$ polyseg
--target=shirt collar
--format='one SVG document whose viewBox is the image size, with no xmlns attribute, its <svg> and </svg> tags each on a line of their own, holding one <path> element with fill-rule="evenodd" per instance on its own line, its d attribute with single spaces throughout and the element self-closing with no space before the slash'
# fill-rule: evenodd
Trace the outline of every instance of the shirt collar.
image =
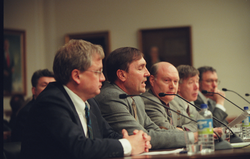
<svg viewBox="0 0 250 159">
<path fill-rule="evenodd" d="M 63 85 L 64 88 L 68 94 L 72 101 L 78 113 L 79 112 L 85 112 L 85 103 L 80 97 L 67 87 L 68 86 Z"/>
</svg>

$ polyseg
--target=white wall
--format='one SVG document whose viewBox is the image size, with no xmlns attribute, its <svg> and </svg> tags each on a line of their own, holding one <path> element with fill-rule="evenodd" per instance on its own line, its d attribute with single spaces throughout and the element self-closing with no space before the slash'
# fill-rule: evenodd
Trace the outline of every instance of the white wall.
<svg viewBox="0 0 250 159">
<path fill-rule="evenodd" d="M 9 28 L 22 29 L 26 30 L 27 38 L 27 72 L 28 96 L 31 96 L 31 92 L 30 79 L 33 72 L 38 69 L 45 68 L 52 70 L 52 64 L 55 52 L 64 42 L 64 36 L 67 34 L 109 30 L 111 34 L 111 50 L 124 46 L 138 47 L 138 41 L 137 34 L 139 29 L 160 28 L 169 27 L 188 26 L 192 27 L 193 66 L 198 67 L 205 65 L 210 65 L 216 68 L 221 81 L 220 88 L 224 87 L 236 91 L 242 95 L 250 91 L 249 81 L 250 77 L 249 71 L 250 65 L 249 61 L 250 57 L 250 0 L 93 0 L 15 0 L 4 0 L 4 27 Z M 227 92 L 226 96 L 241 107 L 247 105 L 246 102 L 233 93 Z M 240 111 L 229 103 L 225 103 L 229 116 L 236 116 Z M 8 103 L 9 99 L 4 97 L 4 108 L 9 109 Z"/>
</svg>

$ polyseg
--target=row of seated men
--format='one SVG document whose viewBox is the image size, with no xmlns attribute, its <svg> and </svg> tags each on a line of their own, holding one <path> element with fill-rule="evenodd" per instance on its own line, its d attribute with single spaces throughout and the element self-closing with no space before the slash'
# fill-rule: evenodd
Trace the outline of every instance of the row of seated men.
<svg viewBox="0 0 250 159">
<path fill-rule="evenodd" d="M 74 158 L 78 159 L 85 158 L 101 158 L 118 157 L 134 155 L 146 152 L 150 149 L 160 149 L 185 147 L 184 131 L 193 131 L 193 140 L 198 142 L 197 123 L 167 109 L 169 107 L 195 120 L 203 118 L 196 109 L 191 105 L 174 95 L 167 95 L 161 98 L 158 93 L 173 94 L 177 94 L 198 106 L 203 103 L 208 104 L 209 109 L 215 117 L 226 123 L 227 114 L 224 105 L 224 99 L 215 94 L 203 95 L 200 90 L 206 90 L 209 92 L 218 92 L 224 95 L 217 87 L 219 83 L 216 70 L 211 67 L 202 67 L 197 70 L 193 67 L 188 65 L 181 65 L 176 68 L 171 64 L 167 62 L 159 62 L 154 64 L 148 72 L 146 66 L 146 62 L 141 51 L 135 48 L 129 47 L 125 47 L 119 48 L 110 53 L 105 63 L 107 80 L 104 78 L 102 61 L 104 54 L 102 47 L 83 40 L 71 40 L 59 49 L 56 54 L 54 59 L 53 68 L 54 76 L 37 76 L 36 82 L 32 83 L 32 92 L 34 96 L 33 100 L 19 112 L 20 118 L 23 112 L 29 113 L 22 116 L 23 123 L 19 124 L 17 139 L 22 142 L 21 153 L 22 158 Z M 214 121 L 214 130 L 221 135 L 220 123 Z M 146 82 L 148 79 L 150 84 L 149 89 L 146 89 Z M 36 73 L 44 71 L 40 70 L 33 74 L 32 80 Z"/>
</svg>

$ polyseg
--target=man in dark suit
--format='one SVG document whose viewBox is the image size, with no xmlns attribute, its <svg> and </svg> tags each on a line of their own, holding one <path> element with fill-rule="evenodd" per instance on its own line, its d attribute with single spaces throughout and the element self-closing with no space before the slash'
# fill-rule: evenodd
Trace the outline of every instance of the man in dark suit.
<svg viewBox="0 0 250 159">
<path fill-rule="evenodd" d="M 21 108 L 17 114 L 16 124 L 12 130 L 11 135 L 11 140 L 17 142 L 22 141 L 22 137 L 25 126 L 27 122 L 28 118 L 29 111 L 38 95 L 45 89 L 50 82 L 54 82 L 55 80 L 53 72 L 52 72 L 47 69 L 42 69 L 44 70 L 38 70 L 34 72 L 31 79 L 32 87 L 32 92 L 33 96 L 32 100 L 22 107 Z"/>
<path fill-rule="evenodd" d="M 225 96 L 225 93 L 218 89 L 218 86 L 219 82 L 218 77 L 216 71 L 213 67 L 208 66 L 198 67 L 199 75 L 199 90 L 197 100 L 194 102 L 199 108 L 201 104 L 205 104 L 204 103 L 208 105 L 208 109 L 212 112 L 213 116 L 220 120 L 221 121 L 226 124 L 228 123 L 226 119 L 226 118 L 228 115 L 224 106 L 224 103 L 225 99 L 219 95 L 213 93 L 218 93 L 224 96 Z M 213 122 L 213 126 L 216 127 L 217 127 L 224 126 L 218 122 L 215 119 Z M 205 94 L 202 93 L 203 90 L 210 92 L 214 92 Z"/>
<path fill-rule="evenodd" d="M 103 50 L 99 45 L 95 45 L 82 40 L 72 40 L 59 49 L 55 57 L 53 67 L 56 82 L 49 84 L 44 91 L 40 93 L 30 111 L 28 124 L 22 145 L 21 153 L 23 158 L 28 159 L 40 158 L 53 159 L 57 158 L 64 159 L 99 158 L 116 157 L 121 157 L 125 155 L 132 155 L 141 153 L 148 150 L 151 146 L 149 142 L 150 137 L 141 131 L 135 130 L 133 135 L 129 136 L 125 128 L 122 132 L 122 135 L 114 131 L 103 118 L 99 110 L 97 102 L 92 98 L 96 95 L 100 93 L 100 89 L 105 78 L 102 72 L 102 60 L 104 56 Z"/>
</svg>

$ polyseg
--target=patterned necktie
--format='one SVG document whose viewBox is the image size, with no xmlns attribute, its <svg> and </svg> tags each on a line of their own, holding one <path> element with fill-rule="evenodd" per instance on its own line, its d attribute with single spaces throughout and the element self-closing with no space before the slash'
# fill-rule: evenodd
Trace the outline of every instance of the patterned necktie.
<svg viewBox="0 0 250 159">
<path fill-rule="evenodd" d="M 93 133 L 91 125 L 91 120 L 89 115 L 89 111 L 87 103 L 85 103 L 85 115 L 87 122 L 88 131 L 88 135 L 90 139 L 93 139 Z"/>
<path fill-rule="evenodd" d="M 137 114 L 136 105 L 134 99 L 132 97 L 132 106 L 134 113 L 134 117 L 136 121 L 137 119 Z"/>
<path fill-rule="evenodd" d="M 170 124 L 173 125 L 172 114 L 170 110 L 166 108 L 165 108 L 167 113 Z M 170 108 L 169 104 L 166 104 L 166 107 Z"/>
</svg>

